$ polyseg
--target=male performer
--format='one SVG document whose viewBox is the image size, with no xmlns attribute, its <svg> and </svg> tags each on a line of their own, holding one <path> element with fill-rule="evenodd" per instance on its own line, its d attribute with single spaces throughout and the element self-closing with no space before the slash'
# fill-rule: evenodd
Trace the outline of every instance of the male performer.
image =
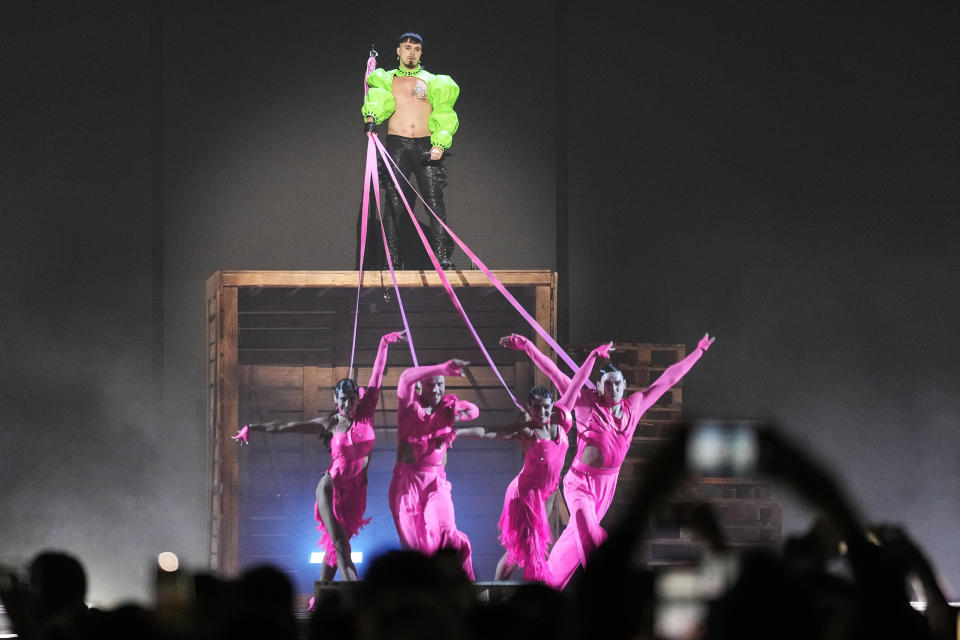
<svg viewBox="0 0 960 640">
<path fill-rule="evenodd" d="M 447 221 L 443 193 L 447 180 L 442 158 L 444 153 L 452 144 L 452 137 L 458 128 L 458 118 L 453 107 L 459 95 L 459 87 L 450 76 L 432 74 L 421 67 L 422 36 L 408 31 L 399 37 L 397 46 L 398 68 L 387 71 L 378 67 L 367 79 L 369 89 L 362 110 L 366 122 L 365 129 L 369 135 L 377 125 L 388 119 L 387 136 L 385 146 L 400 169 L 398 177 L 408 203 L 414 207 L 413 193 L 404 181 L 404 176 L 415 175 L 418 188 L 427 204 L 442 220 Z M 389 206 L 382 212 L 385 232 L 391 260 L 395 266 L 402 266 L 402 261 L 411 258 L 406 250 L 401 255 L 397 217 L 405 215 L 406 209 L 389 175 L 381 167 L 381 180 L 388 195 Z M 430 243 L 443 269 L 455 268 L 450 259 L 452 248 L 449 238 L 438 222 L 430 214 Z"/>
<path fill-rule="evenodd" d="M 479 413 L 477 406 L 445 392 L 445 376 L 463 376 L 462 370 L 468 363 L 461 360 L 450 360 L 442 364 L 408 368 L 402 373 L 398 382 L 398 439 L 397 460 L 388 493 L 389 502 L 401 543 L 406 548 L 417 550 L 430 555 L 442 548 L 454 550 L 466 575 L 474 580 L 470 542 L 465 534 L 456 528 L 450 483 L 445 478 L 446 451 L 457 435 L 482 435 L 483 429 L 455 429 L 454 424 L 462 420 L 473 420 Z"/>
</svg>

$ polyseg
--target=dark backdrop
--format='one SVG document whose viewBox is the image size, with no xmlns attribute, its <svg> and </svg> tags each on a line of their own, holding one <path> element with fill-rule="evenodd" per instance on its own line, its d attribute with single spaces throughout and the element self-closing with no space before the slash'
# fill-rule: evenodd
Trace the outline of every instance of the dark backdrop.
<svg viewBox="0 0 960 640">
<path fill-rule="evenodd" d="M 454 76 L 462 88 L 448 199 L 451 224 L 492 267 L 560 269 L 565 337 L 578 342 L 615 338 L 689 343 L 708 329 L 720 339 L 688 379 L 685 403 L 690 415 L 773 416 L 838 469 L 868 517 L 905 522 L 954 586 L 960 582 L 954 542 L 958 514 L 958 305 L 955 285 L 958 193 L 956 5 L 749 3 L 735 5 L 622 2 L 569 7 L 550 2 L 506 3 L 204 3 L 145 1 L 76 3 L 0 3 L 0 111 L 3 295 L 0 562 L 20 562 L 45 545 L 71 548 L 88 563 L 95 599 L 146 595 L 152 555 L 171 548 L 196 567 L 205 563 L 207 527 L 203 282 L 218 268 L 352 269 L 364 147 L 358 123 L 362 70 L 371 41 L 390 63 L 393 37 L 403 29 L 423 32 L 427 68 Z M 807 514 L 798 506 L 784 514 L 789 527 L 803 526 Z"/>
</svg>

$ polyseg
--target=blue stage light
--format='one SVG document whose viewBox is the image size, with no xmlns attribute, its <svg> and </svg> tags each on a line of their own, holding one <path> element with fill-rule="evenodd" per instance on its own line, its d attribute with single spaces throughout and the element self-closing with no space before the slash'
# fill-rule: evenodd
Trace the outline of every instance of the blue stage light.
<svg viewBox="0 0 960 640">
<path fill-rule="evenodd" d="M 325 552 L 319 551 L 313 551 L 310 556 L 310 564 L 319 564 L 324 562 Z M 353 551 L 351 553 L 351 558 L 354 564 L 362 564 L 363 560 L 363 552 Z"/>
</svg>

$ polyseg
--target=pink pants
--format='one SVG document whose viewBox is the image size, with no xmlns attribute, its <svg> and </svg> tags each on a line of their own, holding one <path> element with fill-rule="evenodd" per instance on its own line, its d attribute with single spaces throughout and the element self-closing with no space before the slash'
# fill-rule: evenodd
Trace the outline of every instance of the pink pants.
<svg viewBox="0 0 960 640">
<path fill-rule="evenodd" d="M 570 520 L 551 550 L 548 560 L 550 579 L 548 584 L 558 589 L 564 588 L 579 565 L 585 565 L 595 549 L 607 539 L 607 534 L 599 524 L 609 508 L 614 496 L 618 478 L 619 468 L 594 468 L 576 461 L 563 479 L 564 494 L 570 514 Z"/>
<path fill-rule="evenodd" d="M 447 480 L 442 466 L 397 462 L 393 473 L 388 495 L 391 510 L 402 546 L 430 555 L 441 549 L 453 549 L 457 554 L 463 570 L 471 581 L 475 579 L 471 557 L 471 546 L 467 536 L 456 528 L 450 484 Z"/>
</svg>

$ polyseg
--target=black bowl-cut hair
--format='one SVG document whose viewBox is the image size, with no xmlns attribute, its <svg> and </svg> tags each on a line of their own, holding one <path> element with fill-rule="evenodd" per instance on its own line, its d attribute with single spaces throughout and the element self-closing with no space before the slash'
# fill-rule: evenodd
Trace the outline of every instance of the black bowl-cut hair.
<svg viewBox="0 0 960 640">
<path fill-rule="evenodd" d="M 405 32 L 398 37 L 397 44 L 398 46 L 403 43 L 409 41 L 418 44 L 422 44 L 423 40 L 422 36 L 415 32 Z"/>
</svg>

